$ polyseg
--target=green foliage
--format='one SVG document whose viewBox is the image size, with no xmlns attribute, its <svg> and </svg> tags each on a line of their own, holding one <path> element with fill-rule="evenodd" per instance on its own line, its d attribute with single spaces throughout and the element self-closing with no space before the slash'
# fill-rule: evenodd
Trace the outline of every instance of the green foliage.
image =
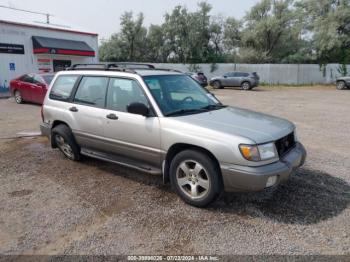
<svg viewBox="0 0 350 262">
<path fill-rule="evenodd" d="M 337 69 L 338 73 L 342 76 L 347 76 L 347 68 L 346 64 L 340 64 L 338 68 Z"/>
<path fill-rule="evenodd" d="M 150 25 L 147 29 L 143 24 L 143 13 L 138 14 L 135 18 L 132 12 L 125 12 L 120 19 L 121 29 L 119 33 L 113 34 L 109 40 L 102 43 L 100 47 L 100 57 L 102 61 L 135 61 L 187 63 L 191 64 L 206 63 L 236 62 L 245 63 L 317 63 L 322 64 L 333 63 L 350 64 L 350 0 L 261 0 L 251 8 L 243 19 L 238 20 L 233 17 L 214 16 L 210 14 L 212 8 L 207 2 L 199 2 L 196 10 L 192 13 L 184 6 L 178 5 L 164 15 L 164 22 L 160 25 Z"/>
</svg>

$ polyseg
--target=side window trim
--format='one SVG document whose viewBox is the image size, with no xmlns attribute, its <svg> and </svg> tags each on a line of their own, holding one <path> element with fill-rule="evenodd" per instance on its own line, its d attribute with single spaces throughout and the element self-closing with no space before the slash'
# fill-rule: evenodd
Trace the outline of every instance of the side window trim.
<svg viewBox="0 0 350 262">
<path fill-rule="evenodd" d="M 73 103 L 74 98 L 76 94 L 78 86 L 79 86 L 83 76 L 81 75 L 79 75 L 77 80 L 74 86 L 73 87 L 71 94 L 68 100 L 69 103 Z"/>
</svg>

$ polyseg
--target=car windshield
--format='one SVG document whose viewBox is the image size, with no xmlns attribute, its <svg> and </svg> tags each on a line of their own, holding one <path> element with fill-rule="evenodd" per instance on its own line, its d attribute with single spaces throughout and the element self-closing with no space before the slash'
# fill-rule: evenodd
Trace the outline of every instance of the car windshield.
<svg viewBox="0 0 350 262">
<path fill-rule="evenodd" d="M 49 85 L 53 79 L 54 75 L 42 75 L 42 77 L 47 84 Z"/>
<path fill-rule="evenodd" d="M 225 107 L 212 94 L 200 86 L 197 82 L 187 75 L 155 75 L 153 76 L 143 76 L 144 80 L 162 112 L 166 116 L 174 116 L 199 113 L 219 109 Z"/>
</svg>

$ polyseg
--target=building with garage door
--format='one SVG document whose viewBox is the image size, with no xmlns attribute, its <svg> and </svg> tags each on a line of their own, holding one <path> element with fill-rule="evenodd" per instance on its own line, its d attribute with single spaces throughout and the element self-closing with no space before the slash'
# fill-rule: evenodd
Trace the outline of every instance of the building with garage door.
<svg viewBox="0 0 350 262">
<path fill-rule="evenodd" d="M 70 25 L 65 21 L 61 21 L 57 17 L 31 13 L 4 8 L 0 8 L 0 93 L 8 92 L 9 82 L 13 79 L 26 73 L 51 72 L 55 72 L 63 69 L 73 64 L 82 63 L 98 63 L 98 35 L 82 28 Z"/>
</svg>

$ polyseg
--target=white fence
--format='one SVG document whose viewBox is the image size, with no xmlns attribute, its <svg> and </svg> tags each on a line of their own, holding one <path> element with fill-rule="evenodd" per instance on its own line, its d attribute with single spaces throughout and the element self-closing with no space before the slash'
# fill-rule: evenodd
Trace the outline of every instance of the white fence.
<svg viewBox="0 0 350 262">
<path fill-rule="evenodd" d="M 224 63 L 226 64 L 216 64 L 216 69 L 212 72 L 213 65 L 209 64 L 197 64 L 201 71 L 209 78 L 222 75 L 227 72 L 232 71 L 238 71 L 257 72 L 260 77 L 260 81 L 264 83 L 271 84 L 325 84 L 334 83 L 337 77 L 341 75 L 339 71 L 340 64 L 328 64 L 325 68 L 321 68 L 318 64 L 230 64 Z M 162 68 L 168 68 L 180 70 L 185 72 L 189 71 L 190 65 L 188 64 L 170 64 L 172 63 L 165 64 L 153 64 L 157 67 Z M 350 74 L 350 65 L 347 65 L 347 70 Z"/>
</svg>

